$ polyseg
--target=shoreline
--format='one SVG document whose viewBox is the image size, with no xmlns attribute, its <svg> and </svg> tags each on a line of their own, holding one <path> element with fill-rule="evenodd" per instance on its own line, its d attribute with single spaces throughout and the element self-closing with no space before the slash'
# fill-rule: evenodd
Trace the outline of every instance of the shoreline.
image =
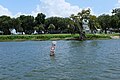
<svg viewBox="0 0 120 80">
<path fill-rule="evenodd" d="M 79 39 L 79 34 L 73 34 L 75 35 L 71 34 L 41 34 L 39 35 L 0 35 L 0 42 L 4 42 L 15 41 L 25 41 L 29 40 L 34 41 L 39 41 L 54 40 L 79 40 L 78 37 Z M 99 40 L 99 39 L 101 40 L 104 39 L 102 40 L 107 39 L 119 39 L 120 37 L 117 35 L 113 35 L 99 34 L 86 34 L 86 40 Z"/>
<path fill-rule="evenodd" d="M 113 39 L 120 39 L 120 36 L 109 36 Z"/>
</svg>

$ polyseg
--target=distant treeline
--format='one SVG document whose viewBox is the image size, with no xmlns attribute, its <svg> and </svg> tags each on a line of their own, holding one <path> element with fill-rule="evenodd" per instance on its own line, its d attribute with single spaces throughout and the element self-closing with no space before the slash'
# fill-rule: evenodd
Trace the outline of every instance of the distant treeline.
<svg viewBox="0 0 120 80">
<path fill-rule="evenodd" d="M 54 17 L 46 18 L 46 15 L 42 13 L 37 13 L 39 14 L 35 17 L 34 17 L 30 15 L 27 16 L 23 15 L 19 15 L 21 16 L 16 18 L 12 18 L 9 16 L 0 16 L 0 31 L 1 31 L 5 32 L 3 33 L 7 35 L 10 34 L 10 29 L 14 29 L 18 32 L 25 32 L 25 34 L 30 34 L 34 32 L 35 30 L 39 33 L 41 33 L 41 31 L 48 32 L 52 31 L 53 30 L 55 31 L 56 29 L 59 33 L 60 32 L 66 29 L 67 29 L 67 25 L 71 24 L 73 22 L 70 18 Z"/>
<path fill-rule="evenodd" d="M 75 26 L 77 26 L 74 20 L 72 19 L 71 18 L 72 14 L 71 16 L 66 18 L 60 17 L 52 17 L 46 18 L 46 15 L 42 13 L 38 13 L 36 17 L 34 17 L 30 15 L 26 16 L 24 15 L 20 15 L 20 16 L 16 18 L 12 18 L 9 16 L 4 16 L 6 15 L 0 16 L 0 32 L 3 32 L 4 35 L 8 35 L 11 34 L 10 31 L 10 29 L 14 29 L 18 32 L 25 32 L 25 34 L 32 34 L 35 30 L 39 33 L 38 34 L 42 32 L 43 30 L 46 33 L 77 33 L 77 29 L 79 29 Z M 106 32 L 107 30 L 114 29 L 114 30 L 117 29 L 116 31 L 118 30 L 119 32 L 120 24 L 120 8 L 119 8 L 112 10 L 112 15 L 105 14 L 98 16 L 98 17 L 94 15 L 90 15 L 88 19 L 89 19 L 89 26 L 91 30 L 95 30 L 93 28 L 93 25 L 95 29 L 99 28 Z"/>
</svg>

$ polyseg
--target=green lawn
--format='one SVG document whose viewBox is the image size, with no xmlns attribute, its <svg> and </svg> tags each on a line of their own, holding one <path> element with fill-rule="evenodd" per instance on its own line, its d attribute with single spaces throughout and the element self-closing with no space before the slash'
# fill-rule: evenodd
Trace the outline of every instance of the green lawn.
<svg viewBox="0 0 120 80">
<path fill-rule="evenodd" d="M 0 35 L 0 41 L 13 41 L 16 40 L 14 41 L 28 40 L 59 40 L 74 39 L 78 39 L 79 38 L 79 34 L 41 34 L 37 35 Z M 87 40 L 100 39 L 110 39 L 111 37 L 109 36 L 117 36 L 120 34 L 86 34 L 86 38 Z"/>
</svg>

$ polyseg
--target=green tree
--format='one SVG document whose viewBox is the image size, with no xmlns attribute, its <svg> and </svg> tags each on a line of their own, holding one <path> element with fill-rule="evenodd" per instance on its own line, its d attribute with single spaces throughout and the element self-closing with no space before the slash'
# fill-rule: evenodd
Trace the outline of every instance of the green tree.
<svg viewBox="0 0 120 80">
<path fill-rule="evenodd" d="M 40 31 L 44 31 L 44 25 L 42 23 L 40 26 L 39 24 L 39 29 Z"/>
<path fill-rule="evenodd" d="M 44 24 L 46 15 L 42 13 L 38 13 L 37 16 L 36 18 L 35 16 L 35 21 L 36 25 L 39 25 Z"/>
<path fill-rule="evenodd" d="M 118 15 L 120 18 L 120 8 L 116 8 L 112 10 L 112 14 L 114 15 Z"/>
<path fill-rule="evenodd" d="M 17 18 L 13 18 L 11 19 L 12 27 L 13 28 L 15 28 L 17 32 L 23 32 L 23 28 L 21 31 L 21 23 L 19 19 Z"/>
<path fill-rule="evenodd" d="M 21 27 L 22 27 L 24 32 L 27 34 L 31 34 L 32 33 L 34 29 L 33 30 L 34 24 L 34 17 L 32 16 L 28 16 L 22 15 L 18 18 L 21 22 Z"/>
<path fill-rule="evenodd" d="M 119 28 L 120 21 L 118 16 L 116 15 L 112 15 L 111 18 L 111 25 L 112 27 L 111 28 L 115 29 Z"/>
<path fill-rule="evenodd" d="M 85 34 L 83 30 L 83 25 L 82 27 L 83 22 L 82 24 L 83 19 L 89 19 L 90 11 L 90 9 L 86 9 L 88 10 L 83 10 L 76 15 L 73 14 L 69 17 L 72 18 L 73 22 L 75 22 L 75 24 L 77 28 L 77 32 L 78 32 L 80 36 L 79 37 L 80 40 L 84 40 L 85 38 Z"/>
<path fill-rule="evenodd" d="M 10 34 L 9 28 L 10 29 L 12 25 L 11 24 L 11 18 L 8 16 L 0 16 L 0 28 L 4 33 L 6 35 Z"/>
<path fill-rule="evenodd" d="M 45 30 L 43 24 L 41 24 L 36 26 L 35 25 L 34 30 L 36 30 L 37 32 L 41 32 L 40 33 Z"/>
<path fill-rule="evenodd" d="M 46 19 L 45 22 L 45 29 L 47 30 L 50 24 L 53 24 L 55 26 L 55 30 L 60 32 L 61 33 L 62 33 L 66 30 L 68 25 L 73 24 L 75 23 L 69 18 L 55 17 L 50 17 Z"/>
<path fill-rule="evenodd" d="M 55 26 L 52 24 L 50 24 L 48 28 L 48 29 L 50 32 L 50 33 L 54 32 L 52 31 L 55 30 Z"/>
<path fill-rule="evenodd" d="M 12 18 L 10 24 L 11 22 L 12 27 L 11 25 L 11 29 L 15 29 L 17 33 L 18 32 L 23 32 L 24 31 L 22 27 L 21 26 L 22 23 L 21 22 L 20 18 Z"/>
<path fill-rule="evenodd" d="M 34 30 L 39 31 L 39 27 L 37 25 L 36 27 L 35 25 Z"/>
<path fill-rule="evenodd" d="M 99 23 L 101 26 L 101 27 L 105 32 L 106 33 L 108 32 L 106 31 L 110 28 L 111 24 L 110 26 L 111 22 L 111 16 L 110 15 L 106 15 L 105 14 L 98 16 L 98 18 L 97 19 Z"/>
<path fill-rule="evenodd" d="M 67 25 L 68 33 L 75 34 L 75 27 L 72 25 L 69 24 Z"/>
<path fill-rule="evenodd" d="M 115 8 L 117 9 L 113 9 L 112 14 L 114 14 L 110 17 L 112 17 L 112 19 L 111 23 L 115 22 L 115 23 L 111 25 L 115 28 L 116 26 L 116 30 L 117 28 L 120 33 L 120 8 Z"/>
<path fill-rule="evenodd" d="M 95 30 L 99 29 L 97 28 L 101 29 L 101 28 L 98 22 L 97 21 L 97 17 L 94 15 L 90 15 L 89 20 L 89 26 L 92 34 L 94 31 Z"/>
<path fill-rule="evenodd" d="M 45 22 L 45 28 L 48 29 L 49 25 L 52 24 L 55 26 L 55 30 L 60 29 L 60 26 L 62 26 L 62 18 L 58 17 L 50 17 L 46 19 Z"/>
</svg>

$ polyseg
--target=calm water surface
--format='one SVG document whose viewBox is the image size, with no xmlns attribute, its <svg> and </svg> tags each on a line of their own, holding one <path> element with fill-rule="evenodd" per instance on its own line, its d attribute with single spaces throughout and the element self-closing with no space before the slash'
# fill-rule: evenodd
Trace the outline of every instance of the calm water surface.
<svg viewBox="0 0 120 80">
<path fill-rule="evenodd" d="M 51 41 L 33 41 L 15 42 L 0 42 L 0 80 L 120 80 L 120 40 L 97 40 L 77 41 L 64 41 L 60 40 L 62 41 L 57 41 L 56 54 L 54 57 L 50 57 L 49 55 L 51 43 Z"/>
</svg>

